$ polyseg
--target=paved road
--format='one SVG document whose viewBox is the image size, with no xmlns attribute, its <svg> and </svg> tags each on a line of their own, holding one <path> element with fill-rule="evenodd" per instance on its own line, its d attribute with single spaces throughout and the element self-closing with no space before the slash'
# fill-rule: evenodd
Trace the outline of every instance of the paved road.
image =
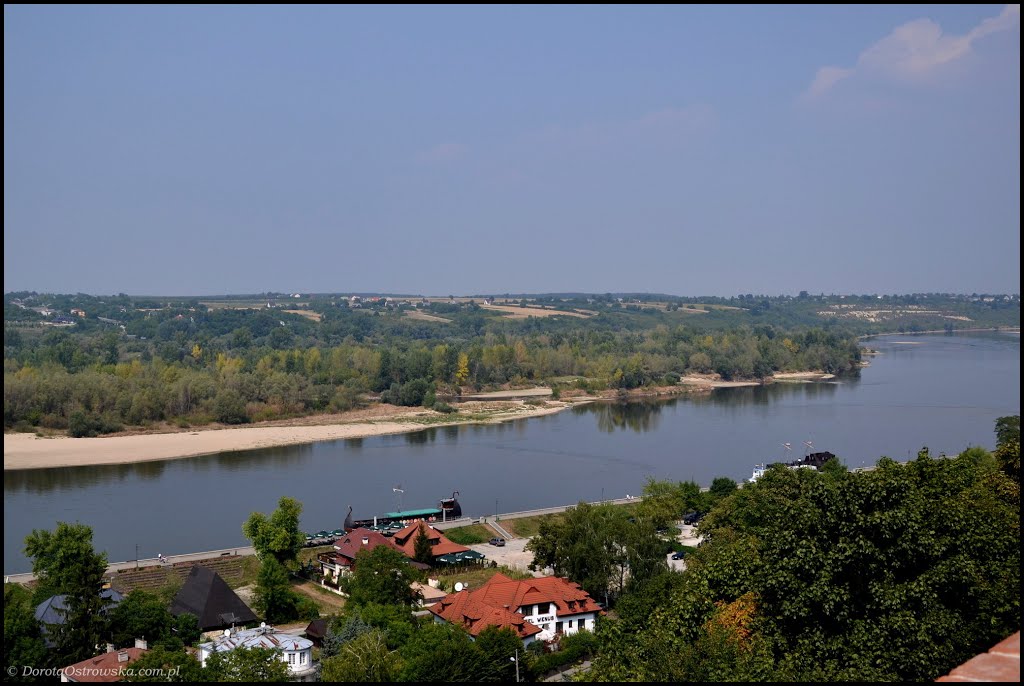
<svg viewBox="0 0 1024 686">
<path fill-rule="evenodd" d="M 229 555 L 251 556 L 255 554 L 255 550 L 248 546 L 168 556 L 166 558 L 168 564 L 199 561 Z M 532 510 L 498 514 L 497 521 L 540 515 L 559 513 L 566 511 L 570 506 L 574 508 L 575 504 Z M 120 570 L 157 565 L 161 562 L 156 558 L 143 559 L 112 563 L 108 566 L 107 573 L 112 574 Z M 494 521 L 494 515 L 477 518 L 465 517 L 444 523 L 438 522 L 433 523 L 434 527 L 442 530 L 476 523 L 481 521 L 489 523 Z M 34 579 L 34 575 L 30 573 L 5 575 L 5 583 L 26 583 Z M 636 497 L 598 501 L 608 504 L 621 505 L 640 501 Z M 491 552 L 500 549 L 484 544 Z M 495 559 L 492 555 L 488 554 L 489 558 Z"/>
<path fill-rule="evenodd" d="M 247 546 L 234 548 L 167 556 L 165 558 L 168 565 L 176 563 L 200 561 L 229 555 L 250 556 L 255 554 L 254 548 Z M 132 569 L 138 567 L 147 567 L 156 566 L 162 564 L 158 558 L 147 558 L 136 561 L 128 561 L 112 563 L 107 568 L 107 575 L 111 575 L 121 570 Z M 5 583 L 26 583 L 34 579 L 34 575 L 30 573 L 21 574 L 5 575 Z"/>
</svg>

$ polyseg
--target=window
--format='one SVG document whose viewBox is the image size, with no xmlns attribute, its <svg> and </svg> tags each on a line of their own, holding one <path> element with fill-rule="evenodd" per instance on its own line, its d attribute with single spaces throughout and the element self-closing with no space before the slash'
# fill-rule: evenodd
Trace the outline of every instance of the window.
<svg viewBox="0 0 1024 686">
<path fill-rule="evenodd" d="M 302 652 L 301 654 L 300 652 L 300 664 L 304 665 L 307 661 L 307 654 L 306 652 Z"/>
<path fill-rule="evenodd" d="M 571 629 L 573 628 L 574 624 L 574 620 L 568 620 L 568 628 Z"/>
<path fill-rule="evenodd" d="M 294 666 L 295 662 L 295 657 L 296 657 L 295 653 L 289 653 L 288 656 L 288 662 L 290 666 Z"/>
</svg>

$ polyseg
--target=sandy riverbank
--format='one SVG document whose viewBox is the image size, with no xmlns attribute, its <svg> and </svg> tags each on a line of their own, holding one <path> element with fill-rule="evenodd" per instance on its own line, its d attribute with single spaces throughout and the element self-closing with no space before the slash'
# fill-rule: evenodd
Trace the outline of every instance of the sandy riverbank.
<svg viewBox="0 0 1024 686">
<path fill-rule="evenodd" d="M 467 403 L 460 407 L 460 415 L 444 415 L 428 410 L 395 414 L 379 420 L 369 419 L 329 424 L 317 423 L 289 425 L 257 426 L 87 438 L 56 437 L 42 438 L 32 434 L 4 434 L 4 470 L 123 464 L 200 456 L 218 453 L 412 432 L 435 426 L 469 423 L 490 423 L 551 414 L 561 411 L 573 403 L 548 401 L 541 406 L 518 403 Z"/>
<path fill-rule="evenodd" d="M 680 384 L 706 389 L 721 388 L 747 387 L 763 385 L 760 381 L 754 380 L 728 381 L 723 380 L 716 374 L 690 374 L 680 379 Z M 818 371 L 789 372 L 785 373 L 781 372 L 776 373 L 766 379 L 766 384 L 774 381 L 803 382 L 834 379 L 836 375 Z"/>
<path fill-rule="evenodd" d="M 715 388 L 725 388 L 755 386 L 761 385 L 760 381 L 749 380 L 737 381 L 729 381 L 723 380 L 716 374 L 691 374 L 681 378 L 679 383 L 684 385 L 710 389 Z"/>
</svg>

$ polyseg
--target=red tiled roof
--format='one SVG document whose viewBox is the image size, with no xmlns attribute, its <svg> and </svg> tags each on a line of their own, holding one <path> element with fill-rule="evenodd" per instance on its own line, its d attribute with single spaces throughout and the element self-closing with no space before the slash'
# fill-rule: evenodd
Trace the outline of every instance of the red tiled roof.
<svg viewBox="0 0 1024 686">
<path fill-rule="evenodd" d="M 544 577 L 515 581 L 499 572 L 479 588 L 473 591 L 482 601 L 497 607 L 509 607 L 516 610 L 525 605 L 555 603 L 559 617 L 591 612 L 602 612 L 600 605 L 595 601 L 577 584 L 560 577 Z"/>
<path fill-rule="evenodd" d="M 383 545 L 393 549 L 398 549 L 397 545 L 392 541 L 378 532 L 363 528 L 357 528 L 333 543 L 338 555 L 348 559 L 348 565 L 354 560 L 359 550 L 372 550 L 378 546 Z M 367 543 L 363 544 L 363 538 L 367 538 Z M 339 563 L 346 564 L 340 559 Z"/>
<path fill-rule="evenodd" d="M 428 537 L 431 542 L 431 552 L 434 557 L 468 551 L 467 547 L 452 542 L 439 531 L 430 527 L 424 523 Z M 416 520 L 394 535 L 394 545 L 410 558 L 415 558 L 415 540 L 422 520 Z"/>
<path fill-rule="evenodd" d="M 600 606 L 576 584 L 559 577 L 547 577 L 516 581 L 498 572 L 479 588 L 448 595 L 438 603 L 428 608 L 432 613 L 453 624 L 463 626 L 470 634 L 475 636 L 486 627 L 491 625 L 512 628 L 523 638 L 539 633 L 540 629 L 527 621 L 517 610 L 524 605 L 543 603 L 555 603 L 559 618 L 592 612 L 604 613 Z"/>
<path fill-rule="evenodd" d="M 1020 683 L 1020 631 L 993 647 L 986 653 L 977 656 L 955 669 L 947 676 L 940 677 L 937 681 L 944 682 L 993 682 Z"/>
<path fill-rule="evenodd" d="M 502 628 L 509 628 L 515 631 L 520 638 L 526 638 L 541 632 L 540 628 L 528 622 L 522 614 L 499 607 L 494 607 L 475 599 L 470 591 L 466 590 L 446 596 L 443 600 L 427 608 L 435 615 L 454 625 L 461 626 L 472 636 L 476 636 L 490 625 Z"/>
<path fill-rule="evenodd" d="M 121 671 L 125 669 L 133 662 L 137 660 L 147 651 L 143 649 L 133 647 L 118 651 L 108 652 L 92 658 L 87 659 L 64 668 L 63 673 L 69 681 L 80 682 L 105 683 L 113 683 L 121 680 Z M 119 662 L 119 653 L 127 653 L 128 661 Z"/>
</svg>

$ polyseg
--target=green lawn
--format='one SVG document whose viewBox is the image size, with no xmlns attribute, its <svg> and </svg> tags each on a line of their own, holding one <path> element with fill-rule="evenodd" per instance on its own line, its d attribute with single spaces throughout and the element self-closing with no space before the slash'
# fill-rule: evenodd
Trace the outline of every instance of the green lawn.
<svg viewBox="0 0 1024 686">
<path fill-rule="evenodd" d="M 436 576 L 448 590 L 452 591 L 456 582 L 461 582 L 469 585 L 469 588 L 478 588 L 492 577 L 499 572 L 513 579 L 528 579 L 533 577 L 529 574 L 505 567 L 494 567 L 475 566 L 462 570 L 457 569 L 443 570 L 432 570 L 429 575 Z"/>
<path fill-rule="evenodd" d="M 515 536 L 524 538 L 528 538 L 538 534 L 541 522 L 550 518 L 562 518 L 565 514 L 559 513 L 546 515 L 538 515 L 527 517 L 511 519 L 499 519 L 500 526 L 508 531 Z"/>
<path fill-rule="evenodd" d="M 452 541 L 461 545 L 469 545 L 485 543 L 497 535 L 487 527 L 480 524 L 473 524 L 469 525 L 445 530 L 444 535 Z"/>
</svg>

